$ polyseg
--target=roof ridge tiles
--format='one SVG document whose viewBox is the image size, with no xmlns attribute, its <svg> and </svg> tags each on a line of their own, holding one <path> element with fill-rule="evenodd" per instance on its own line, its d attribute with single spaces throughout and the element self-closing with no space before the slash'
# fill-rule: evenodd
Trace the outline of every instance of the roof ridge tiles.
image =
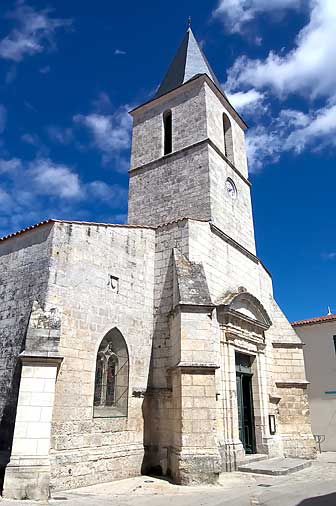
<svg viewBox="0 0 336 506">
<path fill-rule="evenodd" d="M 327 315 L 315 317 L 308 319 L 301 320 L 292 322 L 291 325 L 295 327 L 296 326 L 310 325 L 313 324 L 318 323 L 322 323 L 326 321 L 332 321 L 336 320 L 336 314 L 329 314 L 331 315 Z"/>
</svg>

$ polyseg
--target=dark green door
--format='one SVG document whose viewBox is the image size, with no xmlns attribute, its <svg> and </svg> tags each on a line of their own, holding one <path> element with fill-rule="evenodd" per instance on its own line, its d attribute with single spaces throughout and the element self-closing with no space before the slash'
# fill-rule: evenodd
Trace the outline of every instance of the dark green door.
<svg viewBox="0 0 336 506">
<path fill-rule="evenodd" d="M 255 453 L 256 450 L 255 445 L 255 439 L 254 418 L 253 407 L 252 384 L 252 374 L 245 372 L 239 372 L 244 368 L 246 372 L 248 369 L 245 363 L 243 367 L 237 361 L 242 356 L 237 354 L 236 356 L 236 365 L 237 373 L 236 371 L 237 394 L 238 414 L 239 432 L 239 437 L 247 454 Z"/>
</svg>

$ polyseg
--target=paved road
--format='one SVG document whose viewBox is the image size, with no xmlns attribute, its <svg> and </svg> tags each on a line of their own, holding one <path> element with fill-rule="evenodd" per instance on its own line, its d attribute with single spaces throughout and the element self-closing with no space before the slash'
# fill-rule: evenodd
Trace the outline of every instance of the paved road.
<svg viewBox="0 0 336 506">
<path fill-rule="evenodd" d="M 252 475 L 241 473 L 228 473 L 222 475 L 218 486 L 205 486 L 185 487 L 173 485 L 167 481 L 145 476 L 63 492 L 56 492 L 48 504 L 58 506 L 206 506 L 336 506 L 336 453 L 323 453 L 312 467 L 285 477 L 276 477 Z M 0 506 L 11 506 L 15 505 L 26 506 L 36 504 L 29 501 L 21 501 L 17 502 L 0 500 Z"/>
</svg>

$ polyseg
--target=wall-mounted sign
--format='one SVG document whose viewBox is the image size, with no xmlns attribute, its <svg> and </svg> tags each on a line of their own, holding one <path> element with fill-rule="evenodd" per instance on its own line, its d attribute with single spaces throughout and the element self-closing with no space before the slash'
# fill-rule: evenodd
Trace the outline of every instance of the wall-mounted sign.
<svg viewBox="0 0 336 506">
<path fill-rule="evenodd" d="M 276 433 L 276 422 L 275 415 L 269 415 L 269 426 L 270 434 L 273 435 Z"/>
</svg>

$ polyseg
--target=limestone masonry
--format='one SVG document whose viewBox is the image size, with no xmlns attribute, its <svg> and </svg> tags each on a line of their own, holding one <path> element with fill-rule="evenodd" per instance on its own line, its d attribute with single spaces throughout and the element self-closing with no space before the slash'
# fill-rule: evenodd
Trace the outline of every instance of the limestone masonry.
<svg viewBox="0 0 336 506">
<path fill-rule="evenodd" d="M 156 97 L 131 112 L 134 120 L 129 193 L 129 225 L 119 225 L 49 220 L 0 240 L 0 464 L 4 478 L 3 495 L 9 498 L 46 499 L 51 491 L 124 478 L 150 472 L 171 476 L 176 483 L 216 482 L 220 472 L 236 470 L 248 454 L 310 458 L 315 456 L 315 443 L 311 432 L 302 344 L 273 298 L 271 275 L 256 255 L 250 192 L 244 139 L 245 123 L 229 103 L 189 28 Z"/>
</svg>

